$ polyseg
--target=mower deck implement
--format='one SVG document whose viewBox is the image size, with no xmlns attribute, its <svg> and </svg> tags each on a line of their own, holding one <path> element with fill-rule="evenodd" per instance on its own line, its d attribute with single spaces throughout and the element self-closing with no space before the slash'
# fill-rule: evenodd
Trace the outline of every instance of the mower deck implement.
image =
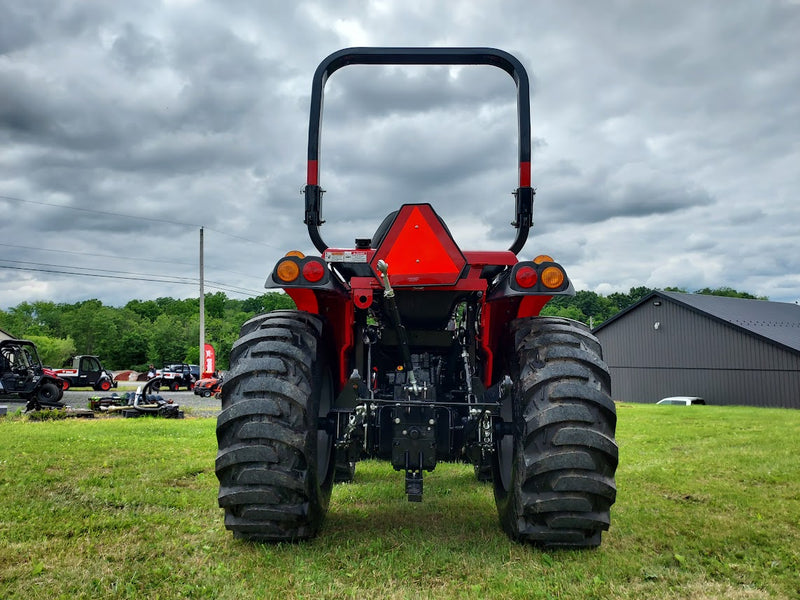
<svg viewBox="0 0 800 600">
<path fill-rule="evenodd" d="M 321 530 L 334 481 L 352 481 L 357 461 L 367 458 L 385 459 L 404 474 L 407 500 L 420 503 L 424 496 L 423 474 L 442 460 L 472 463 L 478 480 L 492 480 L 500 524 L 512 539 L 545 546 L 592 547 L 599 545 L 616 495 L 614 476 L 618 458 L 609 374 L 599 343 L 583 324 L 567 319 L 537 316 L 554 295 L 575 294 L 564 268 L 547 255 L 518 260 L 532 224 L 533 190 L 530 177 L 530 124 L 528 78 L 522 64 L 506 52 L 489 48 L 350 48 L 332 54 L 321 63 L 313 77 L 304 222 L 320 257 L 292 251 L 279 261 L 267 279 L 266 288 L 283 288 L 298 308 L 262 314 L 245 323 L 232 350 L 217 424 L 219 504 L 225 511 L 225 525 L 238 537 L 259 541 L 285 541 L 312 538 Z M 517 84 L 519 139 L 519 180 L 515 192 L 514 239 L 507 251 L 462 251 L 431 204 L 406 203 L 389 214 L 371 238 L 356 238 L 354 248 L 331 248 L 323 241 L 318 159 L 323 89 L 328 77 L 341 67 L 362 64 L 409 65 L 492 65 L 509 73 Z"/>
</svg>

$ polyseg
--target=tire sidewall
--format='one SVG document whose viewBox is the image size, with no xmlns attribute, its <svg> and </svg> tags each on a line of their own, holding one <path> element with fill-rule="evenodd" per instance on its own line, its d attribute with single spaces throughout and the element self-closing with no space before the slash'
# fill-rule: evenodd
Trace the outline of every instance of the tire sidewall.
<svg viewBox="0 0 800 600">
<path fill-rule="evenodd" d="M 495 449 L 493 460 L 492 478 L 496 505 L 502 528 L 512 539 L 517 537 L 516 521 L 521 513 L 519 488 L 521 484 L 518 469 L 519 465 L 524 464 L 524 457 L 520 456 L 522 433 L 522 405 L 519 374 L 520 370 L 515 354 L 511 354 L 507 364 L 514 386 L 511 394 L 502 401 L 501 414 L 504 421 L 511 421 L 512 432 L 495 441 Z"/>
<path fill-rule="evenodd" d="M 317 341 L 316 356 L 312 370 L 311 393 L 307 409 L 307 422 L 306 443 L 308 462 L 307 468 L 308 494 L 311 500 L 310 505 L 317 508 L 318 514 L 312 519 L 321 525 L 328 508 L 335 472 L 335 452 L 333 446 L 333 436 L 324 433 L 318 427 L 320 418 L 325 417 L 333 406 L 335 398 L 335 385 L 331 368 L 324 342 L 325 338 L 325 326 L 323 334 Z M 321 443 L 327 444 L 327 449 L 323 450 L 319 447 Z M 324 460 L 324 464 L 320 464 L 320 457 Z"/>
</svg>

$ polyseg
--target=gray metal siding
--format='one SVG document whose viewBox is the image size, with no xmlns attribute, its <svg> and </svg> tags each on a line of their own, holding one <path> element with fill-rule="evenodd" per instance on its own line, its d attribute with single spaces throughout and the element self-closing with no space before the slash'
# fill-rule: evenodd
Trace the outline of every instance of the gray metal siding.
<svg viewBox="0 0 800 600">
<path fill-rule="evenodd" d="M 649 300 L 596 333 L 604 348 L 604 357 L 610 368 L 612 377 L 612 396 L 619 401 L 654 402 L 662 397 L 674 395 L 696 395 L 705 397 L 710 403 L 800 408 L 800 355 L 765 341 L 756 336 L 667 300 L 657 299 L 659 307 Z"/>
<path fill-rule="evenodd" d="M 662 397 L 687 395 L 704 397 L 709 404 L 720 405 L 746 405 L 763 407 L 800 408 L 800 372 L 778 371 L 726 370 L 651 368 L 629 368 L 611 367 L 612 397 L 619 401 L 654 403 Z"/>
</svg>

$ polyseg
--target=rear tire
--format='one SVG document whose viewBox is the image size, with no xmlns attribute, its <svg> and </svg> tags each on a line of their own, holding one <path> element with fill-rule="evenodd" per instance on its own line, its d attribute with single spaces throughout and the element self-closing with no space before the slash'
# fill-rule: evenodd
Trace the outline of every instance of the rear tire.
<svg viewBox="0 0 800 600">
<path fill-rule="evenodd" d="M 618 448 L 614 438 L 616 419 L 615 407 L 610 397 L 610 379 L 607 366 L 602 360 L 600 344 L 583 324 L 563 318 L 532 317 L 514 320 L 511 325 L 515 354 L 508 362 L 507 366 L 515 383 L 511 397 L 505 399 L 502 409 L 504 421 L 511 421 L 513 433 L 496 441 L 494 472 L 494 493 L 501 524 L 511 538 L 548 547 L 597 547 L 601 542 L 601 531 L 609 528 L 609 511 L 616 498 L 615 472 L 618 461 Z"/>
<path fill-rule="evenodd" d="M 334 478 L 334 461 L 333 436 L 318 427 L 320 417 L 327 416 L 334 398 L 334 382 L 322 342 L 323 323 L 318 316 L 299 311 L 277 311 L 251 320 L 242 327 L 242 334 L 231 351 L 230 371 L 222 390 L 222 409 L 217 422 L 218 453 L 216 461 L 216 473 L 220 483 L 218 502 L 225 511 L 225 525 L 236 537 L 257 541 L 289 541 L 312 538 L 318 533 L 327 511 Z"/>
</svg>

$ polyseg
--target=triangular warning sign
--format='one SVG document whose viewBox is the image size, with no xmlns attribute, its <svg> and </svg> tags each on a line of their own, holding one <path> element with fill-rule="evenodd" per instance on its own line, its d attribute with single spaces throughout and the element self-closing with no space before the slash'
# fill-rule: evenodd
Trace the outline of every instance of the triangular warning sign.
<svg viewBox="0 0 800 600">
<path fill-rule="evenodd" d="M 389 266 L 389 277 L 392 285 L 454 285 L 467 261 L 440 220 L 429 204 L 403 205 L 372 260 L 373 271 L 378 260 L 384 260 Z"/>
</svg>

